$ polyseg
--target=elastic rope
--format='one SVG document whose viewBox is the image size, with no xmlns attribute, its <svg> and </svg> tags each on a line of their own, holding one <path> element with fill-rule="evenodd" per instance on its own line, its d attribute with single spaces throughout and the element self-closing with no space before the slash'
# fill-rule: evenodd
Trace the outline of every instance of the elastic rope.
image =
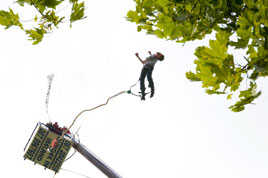
<svg viewBox="0 0 268 178">
<path fill-rule="evenodd" d="M 106 103 L 102 104 L 99 105 L 90 109 L 86 109 L 80 112 L 74 119 L 72 123 L 69 127 L 69 128 L 62 132 L 61 137 L 60 136 L 59 140 L 63 138 L 64 134 L 66 134 L 67 131 L 70 130 L 80 115 L 84 113 L 84 112 L 88 112 L 96 109 L 106 105 L 108 104 L 109 100 L 118 96 L 125 93 L 131 94 L 138 97 L 141 97 L 141 95 L 138 95 L 131 92 L 131 89 L 135 86 L 136 86 L 139 81 L 139 80 L 133 85 L 132 85 L 128 91 L 122 91 L 110 97 L 106 100 Z"/>
<path fill-rule="evenodd" d="M 136 86 L 139 81 L 139 79 L 135 84 L 130 87 L 130 92 L 131 90 L 134 86 Z"/>
<path fill-rule="evenodd" d="M 133 85 L 132 85 L 127 93 L 130 94 L 131 94 L 137 97 L 141 97 L 141 95 L 136 94 L 132 93 L 131 89 L 135 86 L 137 85 L 137 83 L 141 80 L 139 80 Z"/>
<path fill-rule="evenodd" d="M 59 139 L 59 140 L 63 138 L 64 134 L 66 134 L 67 131 L 70 130 L 80 115 L 84 113 L 84 112 L 88 112 L 99 108 L 108 104 L 109 100 L 118 96 L 124 93 L 127 93 L 127 91 L 122 91 L 118 93 L 117 94 L 112 96 L 107 99 L 106 103 L 102 104 L 99 105 L 90 109 L 86 109 L 80 112 L 75 118 L 72 123 L 69 127 L 69 128 L 64 131 Z"/>
</svg>

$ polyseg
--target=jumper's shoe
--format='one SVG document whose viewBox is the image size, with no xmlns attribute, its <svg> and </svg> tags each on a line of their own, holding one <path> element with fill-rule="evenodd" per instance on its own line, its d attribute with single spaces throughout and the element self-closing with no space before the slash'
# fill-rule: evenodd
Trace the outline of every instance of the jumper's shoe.
<svg viewBox="0 0 268 178">
<path fill-rule="evenodd" d="M 150 98 L 152 98 L 154 95 L 154 90 L 151 90 Z"/>
<path fill-rule="evenodd" d="M 139 93 L 141 93 L 141 100 L 145 100 L 145 95 L 146 95 L 144 91 Z"/>
</svg>

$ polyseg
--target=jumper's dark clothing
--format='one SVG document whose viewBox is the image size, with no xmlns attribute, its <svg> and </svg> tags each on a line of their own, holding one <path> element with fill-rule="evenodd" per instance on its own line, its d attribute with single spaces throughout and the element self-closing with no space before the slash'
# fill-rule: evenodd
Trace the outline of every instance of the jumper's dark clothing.
<svg viewBox="0 0 268 178">
<path fill-rule="evenodd" d="M 144 82 L 146 75 L 149 83 L 149 88 L 150 86 L 151 90 L 154 90 L 154 83 L 152 77 L 153 68 L 149 69 L 148 69 L 144 67 L 143 67 L 141 72 L 140 79 L 140 88 L 142 93 L 144 93 L 145 89 L 146 89 L 145 86 L 145 80 Z"/>
<path fill-rule="evenodd" d="M 152 55 L 148 57 L 147 57 L 144 63 L 144 67 L 142 69 L 140 77 L 140 88 L 142 93 L 144 93 L 145 89 L 145 87 L 144 80 L 147 75 L 148 83 L 149 81 L 149 86 L 151 89 L 151 91 L 154 91 L 154 83 L 152 78 L 152 74 L 154 67 L 155 63 L 159 60 L 153 55 Z"/>
</svg>

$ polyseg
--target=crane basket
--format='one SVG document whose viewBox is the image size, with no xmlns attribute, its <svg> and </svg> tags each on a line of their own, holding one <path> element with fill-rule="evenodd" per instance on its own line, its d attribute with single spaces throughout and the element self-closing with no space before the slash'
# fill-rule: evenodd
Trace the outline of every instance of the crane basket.
<svg viewBox="0 0 268 178">
<path fill-rule="evenodd" d="M 55 172 L 56 173 L 58 173 L 64 161 L 72 146 L 71 136 L 69 134 L 65 134 L 63 138 L 59 140 L 57 146 L 56 144 L 55 148 L 51 148 L 51 143 L 56 139 L 60 138 L 62 131 L 55 128 L 48 124 L 38 123 L 37 124 L 35 128 L 24 149 L 25 152 L 23 157 L 32 161 L 36 164 L 36 163 L 42 166 Z"/>
</svg>

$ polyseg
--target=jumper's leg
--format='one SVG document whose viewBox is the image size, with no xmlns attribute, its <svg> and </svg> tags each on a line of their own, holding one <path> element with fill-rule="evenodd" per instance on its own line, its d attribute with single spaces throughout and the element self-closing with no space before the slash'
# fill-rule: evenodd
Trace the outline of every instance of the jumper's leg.
<svg viewBox="0 0 268 178">
<path fill-rule="evenodd" d="M 146 76 L 148 72 L 148 69 L 144 68 L 143 68 L 140 75 L 140 88 L 142 96 L 141 100 L 145 100 L 145 88 L 146 90 L 145 85 L 145 81 L 144 81 Z"/>
<path fill-rule="evenodd" d="M 151 87 L 151 93 L 150 97 L 153 97 L 154 95 L 155 90 L 154 86 L 153 77 L 152 79 L 152 74 L 153 70 L 149 70 L 151 71 L 148 71 L 147 77 L 149 84 L 150 89 Z"/>
</svg>

